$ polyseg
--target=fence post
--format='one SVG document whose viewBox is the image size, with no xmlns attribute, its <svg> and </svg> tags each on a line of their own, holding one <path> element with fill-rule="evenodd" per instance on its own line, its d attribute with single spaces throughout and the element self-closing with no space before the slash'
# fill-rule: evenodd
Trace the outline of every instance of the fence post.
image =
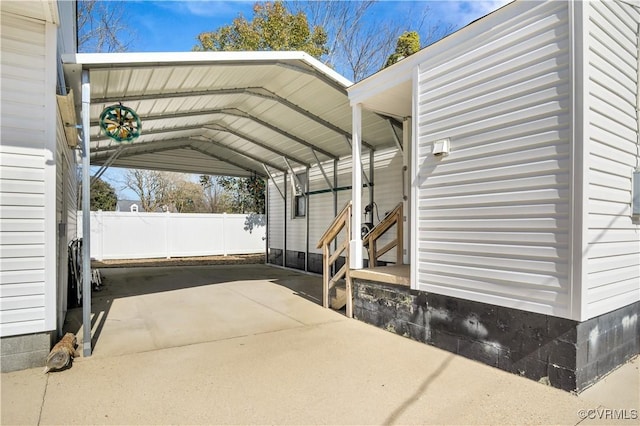
<svg viewBox="0 0 640 426">
<path fill-rule="evenodd" d="M 103 238 L 104 232 L 104 219 L 102 210 L 98 210 L 97 213 L 96 228 L 97 232 L 96 233 L 97 235 L 95 247 L 97 252 L 95 256 L 96 260 L 101 261 L 103 260 L 104 244 Z"/>
<path fill-rule="evenodd" d="M 226 238 L 227 234 L 225 230 L 226 230 L 227 214 L 225 211 L 222 216 L 223 223 L 222 230 L 222 235 L 223 251 L 223 255 L 227 257 L 227 243 Z"/>
<path fill-rule="evenodd" d="M 171 258 L 170 241 L 170 237 L 169 235 L 171 227 L 170 224 L 170 213 L 169 209 L 166 210 L 165 221 L 165 247 L 166 257 L 167 259 Z"/>
</svg>

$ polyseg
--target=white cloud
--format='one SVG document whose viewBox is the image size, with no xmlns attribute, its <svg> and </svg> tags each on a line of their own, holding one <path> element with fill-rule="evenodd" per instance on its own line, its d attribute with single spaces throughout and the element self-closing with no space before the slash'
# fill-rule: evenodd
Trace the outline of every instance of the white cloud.
<svg viewBox="0 0 640 426">
<path fill-rule="evenodd" d="M 228 1 L 188 1 L 183 3 L 190 14 L 205 17 L 214 16 L 219 17 L 223 16 L 236 17 L 241 7 L 246 6 L 240 3 L 248 3 L 250 2 Z"/>
<path fill-rule="evenodd" d="M 160 6 L 166 9 L 170 9 L 175 13 L 199 17 L 229 18 L 229 21 L 237 16 L 237 14 L 245 9 L 251 10 L 253 4 L 252 0 L 229 0 L 225 1 L 215 0 L 184 0 L 178 1 L 157 2 Z"/>
<path fill-rule="evenodd" d="M 480 18 L 511 2 L 513 0 L 473 0 L 469 1 L 442 1 L 432 2 L 431 6 L 437 13 L 442 21 L 447 22 L 454 25 L 456 29 L 460 28 L 479 18 Z"/>
</svg>

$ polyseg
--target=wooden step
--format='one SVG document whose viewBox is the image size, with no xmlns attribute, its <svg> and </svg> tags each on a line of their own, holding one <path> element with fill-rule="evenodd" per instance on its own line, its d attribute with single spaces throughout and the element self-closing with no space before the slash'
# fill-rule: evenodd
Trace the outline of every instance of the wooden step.
<svg viewBox="0 0 640 426">
<path fill-rule="evenodd" d="M 342 309 L 346 304 L 346 290 L 344 286 L 336 286 L 335 289 L 336 294 L 331 298 L 330 305 L 332 309 L 337 310 Z"/>
</svg>

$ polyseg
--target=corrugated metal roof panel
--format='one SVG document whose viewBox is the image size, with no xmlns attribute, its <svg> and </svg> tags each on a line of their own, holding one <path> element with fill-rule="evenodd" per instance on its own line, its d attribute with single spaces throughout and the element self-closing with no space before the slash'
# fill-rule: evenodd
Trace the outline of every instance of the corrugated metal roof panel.
<svg viewBox="0 0 640 426">
<path fill-rule="evenodd" d="M 103 108 L 120 102 L 136 111 L 142 122 L 142 135 L 130 145 L 142 145 L 140 152 L 127 147 L 129 154 L 115 161 L 114 166 L 157 169 L 165 167 L 175 170 L 182 166 L 186 172 L 197 168 L 203 173 L 214 174 L 228 173 L 229 167 L 222 167 L 220 160 L 202 161 L 203 153 L 189 149 L 169 150 L 173 140 L 180 145 L 200 149 L 209 149 L 213 145 L 224 154 L 221 158 L 235 163 L 238 170 L 245 168 L 264 175 L 263 163 L 284 171 L 286 167 L 283 155 L 295 164 L 312 164 L 316 162 L 312 147 L 321 160 L 352 155 L 347 138 L 351 132 L 351 109 L 346 90 L 350 82 L 302 52 L 185 52 L 181 53 L 107 54 L 80 54 L 66 60 L 67 77 L 79 92 L 79 66 L 90 71 L 91 99 L 91 131 L 92 163 L 101 164 L 121 145 L 100 134 L 98 120 Z M 374 147 L 393 146 L 393 141 L 386 118 L 363 111 L 364 141 Z M 211 142 L 199 141 L 200 136 L 211 138 Z M 200 170 L 204 166 L 215 168 L 207 171 Z"/>
</svg>

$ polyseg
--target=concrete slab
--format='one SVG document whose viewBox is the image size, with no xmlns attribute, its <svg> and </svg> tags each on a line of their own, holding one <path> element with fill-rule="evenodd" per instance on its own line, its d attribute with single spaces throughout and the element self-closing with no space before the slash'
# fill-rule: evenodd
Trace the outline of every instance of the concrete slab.
<svg viewBox="0 0 640 426">
<path fill-rule="evenodd" d="M 36 368 L 8 373 L 2 373 L 0 381 L 0 424 L 5 425 L 37 425 L 40 421 L 41 408 L 42 408 L 47 387 L 48 377 L 43 371 L 44 367 Z"/>
<path fill-rule="evenodd" d="M 586 420 L 580 425 L 621 425 L 633 423 L 640 424 L 640 360 L 637 356 L 635 359 L 612 372 L 593 386 L 582 392 L 579 396 L 587 401 L 591 401 L 590 407 L 582 413 Z"/>
<path fill-rule="evenodd" d="M 631 394 L 634 382 L 623 379 L 638 369 L 638 359 L 620 369 L 621 376 L 610 376 L 610 390 L 598 392 L 596 384 L 589 398 L 573 395 L 399 336 L 326 310 L 302 296 L 305 286 L 316 286 L 320 278 L 259 266 L 229 278 L 225 270 L 184 271 L 183 278 L 191 276 L 198 285 L 170 284 L 172 273 L 155 275 L 164 289 L 161 293 L 145 293 L 139 284 L 129 287 L 126 298 L 111 296 L 112 303 L 105 315 L 94 357 L 78 359 L 70 369 L 44 376 L 41 369 L 2 374 L 2 395 L 1 424 L 574 424 L 582 422 L 581 411 L 612 404 L 611 408 L 633 410 L 638 406 L 614 396 Z M 139 335 L 148 336 L 158 348 L 150 350 L 147 341 L 140 344 L 138 351 L 130 351 L 138 344 L 135 333 L 127 337 L 129 352 L 116 354 L 117 332 L 127 334 L 125 323 L 137 318 L 134 327 Z M 190 326 L 197 327 L 196 342 L 171 335 L 166 328 L 191 336 Z M 173 321 L 160 315 L 166 308 L 181 317 Z M 204 312 L 180 313 L 172 305 Z M 223 329 L 236 323 L 232 333 Z M 100 341 L 108 335 L 111 342 Z M 638 424 L 627 419 L 625 424 Z M 609 391 L 613 398 L 604 398 Z M 182 294 L 194 290 L 194 295 Z"/>
<path fill-rule="evenodd" d="M 93 294 L 93 315 L 94 357 L 113 356 L 225 339 L 298 327 L 308 324 L 342 319 L 342 317 L 309 302 L 321 288 L 320 277 L 296 273 L 263 265 L 229 265 L 208 267 L 158 267 L 103 269 L 104 290 Z M 66 329 L 82 337 L 81 308 L 69 311 Z"/>
</svg>

